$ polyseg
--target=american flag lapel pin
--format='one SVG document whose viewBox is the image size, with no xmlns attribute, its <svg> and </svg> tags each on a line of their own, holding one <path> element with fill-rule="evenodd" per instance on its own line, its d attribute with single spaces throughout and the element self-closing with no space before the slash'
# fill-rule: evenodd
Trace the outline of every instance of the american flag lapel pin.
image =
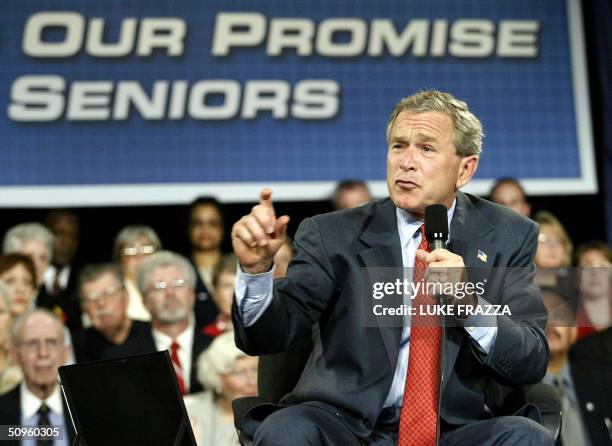
<svg viewBox="0 0 612 446">
<path fill-rule="evenodd" d="M 487 263 L 487 254 L 480 250 L 478 250 L 477 256 L 482 262 Z"/>
</svg>

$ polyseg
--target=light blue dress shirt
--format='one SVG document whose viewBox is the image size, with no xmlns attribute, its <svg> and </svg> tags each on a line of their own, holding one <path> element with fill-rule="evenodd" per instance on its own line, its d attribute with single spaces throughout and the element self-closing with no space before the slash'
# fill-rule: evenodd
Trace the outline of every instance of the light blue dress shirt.
<svg viewBox="0 0 612 446">
<path fill-rule="evenodd" d="M 270 305 L 273 295 L 273 269 L 265 273 L 253 275 L 244 273 L 238 265 L 235 292 L 239 314 L 242 319 L 243 324 L 247 327 L 255 323 Z M 423 223 L 404 210 L 396 208 L 398 232 L 402 248 L 402 260 L 404 268 L 413 268 L 415 259 L 415 255 L 421 240 L 420 227 Z M 403 328 L 397 365 L 391 387 L 383 407 L 402 406 L 404 388 L 408 367 L 410 330 L 409 319 Z M 471 338 L 476 342 L 476 346 L 485 354 L 489 352 L 495 340 L 497 332 L 497 318 L 493 315 L 471 315 L 466 319 L 464 326 Z M 449 233 L 449 241 L 451 237 L 450 227 L 456 204 L 456 199 L 448 211 Z M 479 305 L 487 304 L 483 299 L 479 297 Z M 411 299 L 407 299 L 405 303 L 409 303 Z"/>
</svg>

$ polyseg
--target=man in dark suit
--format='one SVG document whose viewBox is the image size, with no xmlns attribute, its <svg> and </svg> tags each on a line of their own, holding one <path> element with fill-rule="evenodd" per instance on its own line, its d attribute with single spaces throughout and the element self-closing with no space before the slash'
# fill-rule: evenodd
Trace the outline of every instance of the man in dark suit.
<svg viewBox="0 0 612 446">
<path fill-rule="evenodd" d="M 72 329 L 79 329 L 82 325 L 77 285 L 78 285 L 79 268 L 75 261 L 79 243 L 80 224 L 77 215 L 67 210 L 54 210 L 49 212 L 45 220 L 45 225 L 53 234 L 53 255 L 49 266 L 44 273 L 43 284 L 37 298 L 37 305 L 50 309 L 62 319 L 65 325 Z"/>
<path fill-rule="evenodd" d="M 64 330 L 60 321 L 46 309 L 37 309 L 25 313 L 15 322 L 12 339 L 14 360 L 21 367 L 24 377 L 22 384 L 0 398 L 0 425 L 42 426 L 60 427 L 63 434 L 61 440 L 54 437 L 50 443 L 36 443 L 58 446 L 69 446 L 74 435 L 68 412 L 63 402 L 57 376 L 57 369 L 66 360 L 68 353 L 64 341 Z M 20 441 L 15 440 L 6 444 L 20 445 Z"/>
<path fill-rule="evenodd" d="M 151 326 L 148 330 L 132 342 L 105 351 L 105 358 L 127 356 L 165 350 L 169 350 L 172 360 L 182 394 L 195 393 L 203 389 L 197 378 L 197 357 L 210 345 L 210 338 L 204 335 L 194 322 L 194 312 L 196 272 L 187 259 L 180 255 L 169 251 L 160 251 L 146 258 L 138 269 L 137 284 L 143 298 L 144 305 L 151 314 Z"/>
<path fill-rule="evenodd" d="M 538 230 L 535 224 L 514 212 L 458 191 L 475 174 L 481 149 L 482 127 L 465 103 L 446 93 L 428 90 L 404 99 L 394 109 L 387 127 L 387 180 L 390 197 L 353 210 L 321 215 L 303 221 L 295 237 L 296 254 L 285 279 L 272 283 L 273 255 L 281 244 L 290 217 L 275 215 L 270 190 L 261 191 L 260 203 L 232 227 L 233 248 L 240 261 L 233 314 L 237 345 L 253 356 L 287 350 L 299 339 L 310 334 L 312 324 L 319 323 L 314 350 L 295 389 L 278 404 L 254 407 L 243 426 L 259 445 L 302 444 L 374 444 L 378 445 L 441 444 L 553 444 L 547 430 L 529 418 L 518 416 L 492 418 L 485 401 L 496 382 L 514 386 L 539 382 L 546 370 L 548 349 L 543 329 L 547 316 L 538 291 L 532 282 Z M 462 284 L 467 270 L 468 281 L 486 283 L 485 293 L 452 294 L 444 297 L 448 307 L 467 316 L 452 318 L 453 327 L 424 330 L 417 322 L 422 320 L 420 314 L 402 327 L 366 326 L 362 314 L 363 300 L 372 298 L 361 288 L 363 268 L 415 266 L 415 277 L 448 267 L 449 284 Z M 450 231 L 448 249 L 430 250 L 421 228 L 426 206 L 441 203 L 447 208 Z M 506 305 L 511 315 L 478 315 L 489 304 Z M 424 298 L 417 292 L 414 303 Z M 497 267 L 513 267 L 503 272 Z"/>
<path fill-rule="evenodd" d="M 592 445 L 612 445 L 612 383 L 610 379 L 612 375 L 612 326 L 607 329 L 597 332 L 577 341 L 570 351 L 571 372 L 576 385 L 577 399 L 582 403 L 580 409 Z"/>
</svg>

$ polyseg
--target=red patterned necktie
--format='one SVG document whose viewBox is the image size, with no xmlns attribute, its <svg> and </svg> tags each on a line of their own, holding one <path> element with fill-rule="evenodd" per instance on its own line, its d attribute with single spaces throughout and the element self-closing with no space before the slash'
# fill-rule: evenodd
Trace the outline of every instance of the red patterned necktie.
<svg viewBox="0 0 612 446">
<path fill-rule="evenodd" d="M 181 346 L 174 340 L 171 346 L 171 359 L 173 363 L 179 389 L 182 395 L 186 395 L 186 390 L 182 366 L 178 355 L 178 351 Z"/>
<path fill-rule="evenodd" d="M 416 308 L 416 313 L 412 317 L 409 350 L 409 360 L 400 418 L 398 446 L 427 446 L 436 444 L 437 432 L 440 358 L 440 344 L 442 331 L 437 316 L 430 316 L 420 313 L 419 306 L 433 305 L 435 302 L 425 293 L 419 292 L 411 304 Z M 413 282 L 417 283 L 421 282 L 425 285 L 424 281 L 426 266 L 424 262 L 415 257 L 415 266 L 413 272 Z M 421 241 L 418 248 L 429 252 L 430 248 L 424 234 L 424 224 L 420 227 L 421 235 Z"/>
</svg>

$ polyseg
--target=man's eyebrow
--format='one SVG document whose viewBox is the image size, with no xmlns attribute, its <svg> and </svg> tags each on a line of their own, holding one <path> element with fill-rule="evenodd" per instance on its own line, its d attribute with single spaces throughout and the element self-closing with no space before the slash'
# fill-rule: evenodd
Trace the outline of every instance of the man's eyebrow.
<svg viewBox="0 0 612 446">
<path fill-rule="evenodd" d="M 438 142 L 437 138 L 433 137 L 435 136 L 426 135 L 422 133 L 417 133 L 416 135 L 419 141 L 422 142 Z"/>
<path fill-rule="evenodd" d="M 401 143 L 406 144 L 408 143 L 408 139 L 405 138 L 401 136 L 395 136 L 391 138 L 391 142 L 397 142 Z"/>
<path fill-rule="evenodd" d="M 416 139 L 417 139 L 419 143 L 425 143 L 430 142 L 437 143 L 438 139 L 433 136 L 428 135 L 421 133 L 417 133 L 416 135 Z M 402 136 L 395 136 L 391 138 L 391 142 L 397 142 L 405 144 L 406 144 L 410 143 L 408 139 Z"/>
</svg>

